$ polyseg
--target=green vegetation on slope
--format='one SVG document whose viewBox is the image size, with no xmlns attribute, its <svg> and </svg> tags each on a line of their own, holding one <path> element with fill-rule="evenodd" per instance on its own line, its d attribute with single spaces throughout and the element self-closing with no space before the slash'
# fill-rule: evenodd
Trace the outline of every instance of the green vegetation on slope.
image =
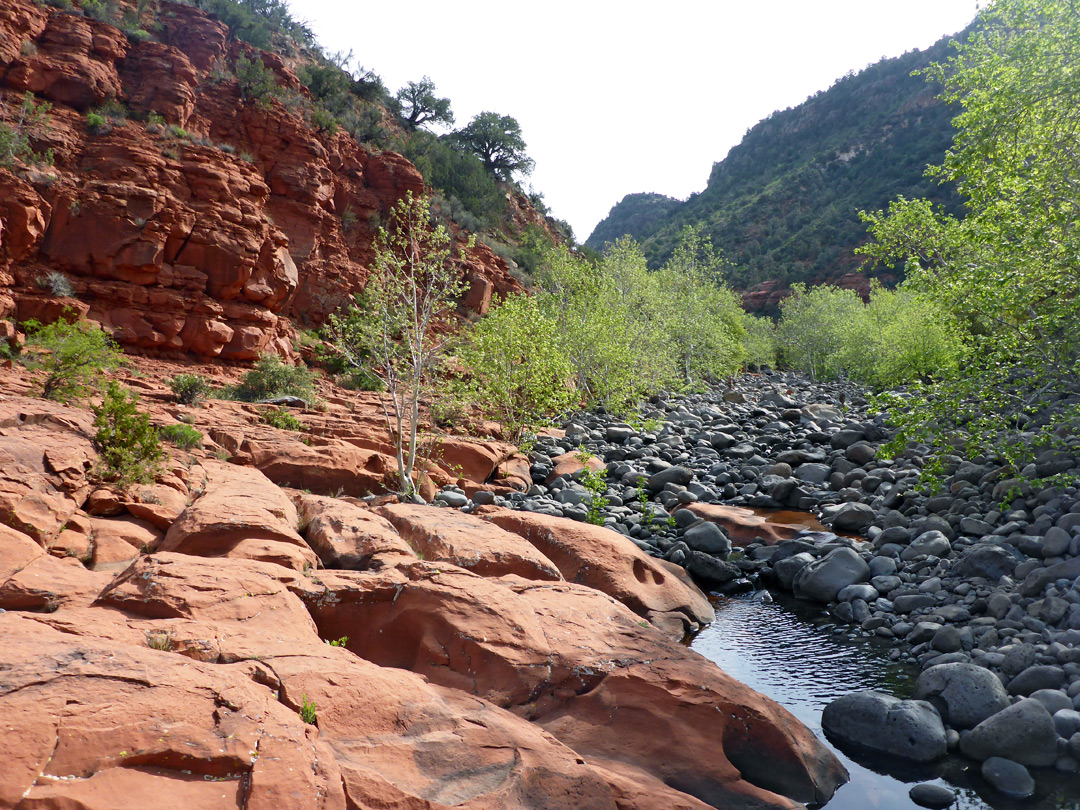
<svg viewBox="0 0 1080 810">
<path fill-rule="evenodd" d="M 1075 186 L 1080 173 L 1080 152 L 1077 148 L 1077 112 L 1080 108 L 1080 19 L 1071 0 L 999 0 L 982 13 L 978 27 L 953 59 L 934 66 L 930 74 L 944 83 L 946 99 L 960 106 L 955 143 L 934 173 L 956 184 L 968 200 L 963 220 L 955 218 L 924 200 L 897 199 L 887 210 L 867 215 L 875 241 L 863 250 L 874 260 L 888 262 L 906 261 L 910 286 L 948 308 L 967 330 L 973 351 L 960 374 L 943 384 L 919 388 L 890 403 L 901 430 L 899 444 L 908 439 L 929 443 L 944 453 L 960 447 L 973 454 L 983 452 L 1021 464 L 1039 452 L 1075 438 L 1080 420 L 1080 309 L 1080 199 Z"/>
<path fill-rule="evenodd" d="M 956 212 L 960 201 L 952 186 L 922 176 L 926 165 L 940 162 L 951 141 L 953 108 L 935 97 L 940 88 L 910 73 L 946 56 L 946 39 L 928 49 L 880 62 L 856 74 L 849 74 L 799 106 L 772 114 L 749 130 L 741 143 L 713 167 L 706 190 L 680 203 L 658 195 L 631 195 L 618 204 L 585 243 L 596 250 L 626 232 L 640 241 L 652 267 L 661 266 L 673 252 L 686 225 L 698 226 L 732 262 L 726 280 L 739 289 L 770 280 L 813 283 L 854 270 L 860 262 L 852 250 L 867 239 L 857 211 L 881 207 L 898 194 L 928 198 Z"/>
</svg>

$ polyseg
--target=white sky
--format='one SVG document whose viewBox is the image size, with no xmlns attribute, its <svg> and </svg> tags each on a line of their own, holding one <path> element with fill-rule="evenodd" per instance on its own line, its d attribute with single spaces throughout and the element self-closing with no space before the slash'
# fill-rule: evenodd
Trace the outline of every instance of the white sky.
<svg viewBox="0 0 1080 810">
<path fill-rule="evenodd" d="M 656 191 L 679 199 L 704 188 L 713 163 L 722 159 L 751 126 L 773 111 L 793 106 L 848 72 L 936 41 L 963 28 L 976 15 L 976 0 L 790 0 L 625 2 L 549 0 L 539 3 L 487 0 L 405 0 L 357 3 L 344 0 L 290 0 L 296 18 L 308 21 L 326 51 L 353 49 L 358 63 L 378 73 L 392 93 L 409 81 L 431 76 L 440 96 L 450 97 L 459 127 L 486 109 L 517 118 L 536 169 L 524 183 L 543 193 L 553 215 L 570 222 L 580 242 L 625 194 Z"/>
</svg>

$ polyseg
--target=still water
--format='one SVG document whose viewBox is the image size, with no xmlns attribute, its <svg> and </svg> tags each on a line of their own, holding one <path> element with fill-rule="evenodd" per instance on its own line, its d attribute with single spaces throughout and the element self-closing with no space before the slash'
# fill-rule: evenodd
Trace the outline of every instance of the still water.
<svg viewBox="0 0 1080 810">
<path fill-rule="evenodd" d="M 828 702 L 850 691 L 874 689 L 909 698 L 919 671 L 888 660 L 889 644 L 878 639 L 848 639 L 843 633 L 837 634 L 820 608 L 780 595 L 774 603 L 755 602 L 750 596 L 716 598 L 716 622 L 695 637 L 690 647 L 715 662 L 735 678 L 779 702 L 824 740 L 821 728 L 821 711 Z M 852 777 L 825 806 L 829 810 L 919 810 L 907 795 L 912 784 L 928 781 L 955 789 L 960 810 L 1080 810 L 1080 776 L 1062 776 L 1052 771 L 1033 771 L 1037 785 L 1035 797 L 1024 800 L 1011 799 L 993 791 L 981 778 L 977 764 L 961 757 L 949 757 L 930 766 L 901 765 L 891 758 L 854 751 L 844 751 L 829 743 L 847 768 Z"/>
</svg>

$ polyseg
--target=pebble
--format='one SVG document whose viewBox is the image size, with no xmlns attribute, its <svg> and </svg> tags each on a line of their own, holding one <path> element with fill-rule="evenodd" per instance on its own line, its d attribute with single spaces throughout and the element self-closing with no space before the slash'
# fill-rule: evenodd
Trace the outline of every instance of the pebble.
<svg viewBox="0 0 1080 810">
<path fill-rule="evenodd" d="M 909 791 L 909 796 L 914 803 L 927 808 L 948 808 L 955 802 L 956 798 L 954 791 L 946 787 L 929 783 L 920 783 L 912 787 Z"/>
</svg>

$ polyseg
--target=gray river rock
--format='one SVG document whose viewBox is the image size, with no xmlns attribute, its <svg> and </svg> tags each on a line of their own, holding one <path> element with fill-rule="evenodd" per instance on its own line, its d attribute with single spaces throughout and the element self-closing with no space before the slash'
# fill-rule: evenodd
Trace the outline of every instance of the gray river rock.
<svg viewBox="0 0 1080 810">
<path fill-rule="evenodd" d="M 889 459 L 879 449 L 891 432 L 881 417 L 868 414 L 864 392 L 846 383 L 812 383 L 797 375 L 767 373 L 740 377 L 727 388 L 684 397 L 658 395 L 640 412 L 644 423 L 626 422 L 603 413 L 577 414 L 565 425 L 566 437 L 538 436 L 532 458 L 532 488 L 526 493 L 476 495 L 474 500 L 449 489 L 441 502 L 470 512 L 481 501 L 585 521 L 590 503 L 608 528 L 626 535 L 645 552 L 681 565 L 707 590 L 725 594 L 766 586 L 821 604 L 850 638 L 874 638 L 891 647 L 890 659 L 924 671 L 919 692 L 940 711 L 946 736 L 976 760 L 993 756 L 1066 773 L 1080 772 L 1080 737 L 1069 712 L 1080 710 L 1080 491 L 1080 440 L 1071 437 L 1018 473 L 1001 458 L 945 456 L 939 491 L 923 492 L 919 483 L 929 448 L 915 444 Z M 753 509 L 813 512 L 823 523 L 779 544 L 764 526 L 756 540 L 752 528 L 737 538 L 721 525 L 701 522 L 686 505 L 722 504 Z M 605 462 L 608 486 L 600 502 L 576 483 L 549 479 L 554 458 L 582 447 Z M 1064 483 L 1032 485 L 1040 470 L 1063 474 Z M 1036 724 L 1022 733 L 1016 715 Z M 1018 752 L 1020 738 L 1035 754 Z"/>
</svg>

